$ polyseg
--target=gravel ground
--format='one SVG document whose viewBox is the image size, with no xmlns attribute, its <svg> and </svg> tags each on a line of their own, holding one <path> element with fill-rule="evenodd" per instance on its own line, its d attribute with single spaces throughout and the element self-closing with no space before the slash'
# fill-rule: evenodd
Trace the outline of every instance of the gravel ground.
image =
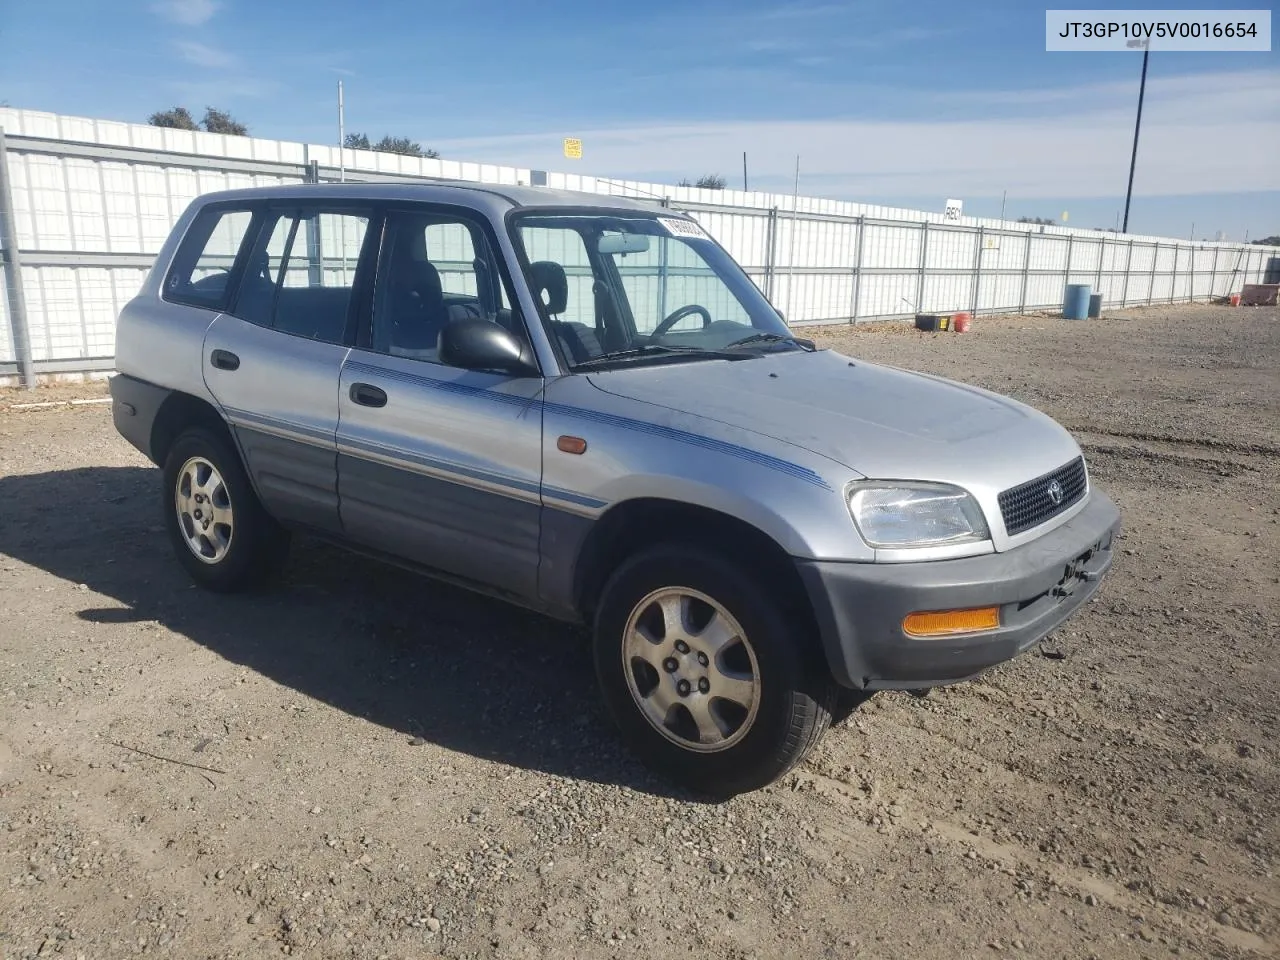
<svg viewBox="0 0 1280 960">
<path fill-rule="evenodd" d="M 1115 571 L 1097 599 L 1039 649 L 975 681 L 927 695 L 880 694 L 831 732 L 806 763 L 776 786 L 720 805 L 698 803 L 648 776 L 620 747 L 603 719 L 582 637 L 558 624 L 311 543 L 302 543 L 281 589 L 261 597 L 214 597 L 193 589 L 171 558 L 158 519 L 158 474 L 114 434 L 105 406 L 0 411 L 0 957 L 338 957 L 884 957 L 1272 957 L 1280 955 L 1280 833 L 1274 811 L 1280 789 L 1280 310 L 1182 307 L 1134 311 L 1088 323 L 980 316 L 969 334 L 922 334 L 897 326 L 821 333 L 823 343 L 863 358 L 955 377 L 1011 394 L 1051 413 L 1079 435 L 1097 483 L 1120 503 L 1126 523 Z M 101 396 L 101 384 L 58 388 L 57 398 Z M 0 408 L 41 397 L 2 392 Z"/>
</svg>

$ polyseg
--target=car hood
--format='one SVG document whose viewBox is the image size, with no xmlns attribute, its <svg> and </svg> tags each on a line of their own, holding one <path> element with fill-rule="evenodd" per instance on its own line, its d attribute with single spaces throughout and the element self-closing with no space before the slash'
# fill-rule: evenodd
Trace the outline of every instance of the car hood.
<svg viewBox="0 0 1280 960">
<path fill-rule="evenodd" d="M 998 491 L 1057 468 L 1080 454 L 1077 444 L 1059 424 L 1033 408 L 982 389 L 934 377 L 852 359 L 832 350 L 779 352 L 744 361 L 711 361 L 615 370 L 591 374 L 591 382 L 602 391 L 722 422 L 808 449 L 869 478 L 933 480 Z"/>
</svg>

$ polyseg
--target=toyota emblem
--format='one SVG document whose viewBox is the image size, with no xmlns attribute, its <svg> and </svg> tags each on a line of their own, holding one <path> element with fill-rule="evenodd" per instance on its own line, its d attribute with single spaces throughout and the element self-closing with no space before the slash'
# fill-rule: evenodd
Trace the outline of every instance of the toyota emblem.
<svg viewBox="0 0 1280 960">
<path fill-rule="evenodd" d="M 1064 499 L 1064 492 L 1061 483 L 1057 480 L 1052 480 L 1046 489 L 1047 496 L 1054 506 L 1061 505 Z"/>
</svg>

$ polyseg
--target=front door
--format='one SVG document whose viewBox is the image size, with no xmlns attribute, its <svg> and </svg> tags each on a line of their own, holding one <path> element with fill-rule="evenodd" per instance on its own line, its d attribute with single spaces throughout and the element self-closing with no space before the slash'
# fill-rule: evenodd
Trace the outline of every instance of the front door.
<svg viewBox="0 0 1280 960">
<path fill-rule="evenodd" d="M 256 489 L 267 511 L 281 521 L 335 533 L 341 532 L 337 495 L 336 436 L 339 414 L 338 391 L 341 368 L 354 335 L 360 259 L 369 231 L 370 213 L 361 210 L 293 206 L 271 210 L 252 252 L 233 308 L 215 318 L 205 337 L 203 363 L 205 381 L 231 423 Z"/>
<path fill-rule="evenodd" d="M 487 225 L 472 215 L 449 208 L 422 207 L 388 215 L 371 323 L 342 365 L 339 390 L 338 471 L 342 523 L 349 539 L 526 600 L 537 597 L 543 379 L 455 368 L 438 362 L 439 331 L 454 318 L 480 316 L 525 335 L 511 300 Z"/>
</svg>

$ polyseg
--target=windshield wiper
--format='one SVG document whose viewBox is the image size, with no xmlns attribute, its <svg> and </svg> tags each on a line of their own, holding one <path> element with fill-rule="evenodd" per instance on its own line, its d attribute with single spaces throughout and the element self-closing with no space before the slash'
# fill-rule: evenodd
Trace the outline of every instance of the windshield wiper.
<svg viewBox="0 0 1280 960">
<path fill-rule="evenodd" d="M 737 361 L 747 358 L 741 353 L 712 350 L 695 347 L 665 345 L 661 344 L 647 344 L 642 346 L 609 352 L 572 365 L 575 370 L 594 369 L 617 363 L 622 364 L 632 363 L 652 358 L 671 357 L 688 357 L 694 359 L 721 359 Z"/>
<path fill-rule="evenodd" d="M 724 349 L 729 349 L 759 343 L 792 343 L 810 352 L 816 351 L 816 346 L 813 341 L 789 335 L 783 335 L 767 332 L 759 332 L 732 341 L 726 345 Z"/>
</svg>

